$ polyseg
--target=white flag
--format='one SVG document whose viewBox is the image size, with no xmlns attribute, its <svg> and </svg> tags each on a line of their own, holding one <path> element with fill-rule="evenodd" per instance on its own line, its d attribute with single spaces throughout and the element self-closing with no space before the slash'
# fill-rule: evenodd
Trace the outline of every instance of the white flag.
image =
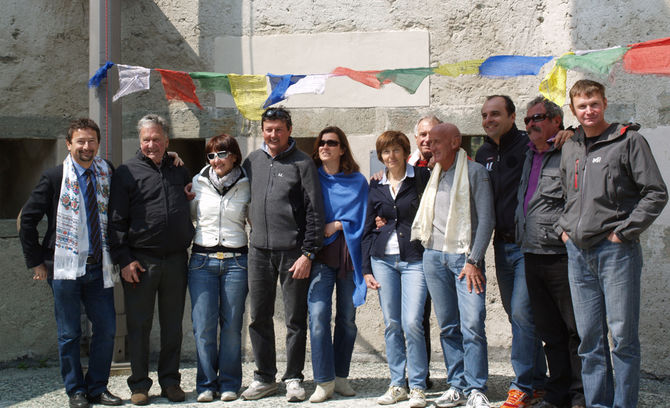
<svg viewBox="0 0 670 408">
<path fill-rule="evenodd" d="M 288 88 L 284 95 L 287 98 L 293 95 L 300 94 L 306 94 L 310 93 L 317 94 L 322 94 L 325 92 L 326 80 L 333 75 L 329 74 L 314 74 L 312 75 L 307 75 L 303 78 L 299 80 L 294 84 L 288 87 Z"/>
<path fill-rule="evenodd" d="M 150 69 L 138 66 L 132 66 L 128 65 L 116 64 L 119 71 L 119 90 L 113 97 L 114 102 L 118 100 L 121 97 L 138 91 L 151 89 L 149 81 L 150 77 Z"/>
</svg>

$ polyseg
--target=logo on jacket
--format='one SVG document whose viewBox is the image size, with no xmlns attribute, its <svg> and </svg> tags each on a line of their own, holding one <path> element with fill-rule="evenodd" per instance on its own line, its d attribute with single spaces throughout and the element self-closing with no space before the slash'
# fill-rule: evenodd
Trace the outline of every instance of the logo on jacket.
<svg viewBox="0 0 670 408">
<path fill-rule="evenodd" d="M 277 172 L 277 177 L 284 177 L 283 173 L 279 172 L 278 174 Z"/>
<path fill-rule="evenodd" d="M 600 157 L 596 157 L 592 159 L 592 163 L 600 163 L 601 161 L 601 157 L 599 156 Z"/>
</svg>

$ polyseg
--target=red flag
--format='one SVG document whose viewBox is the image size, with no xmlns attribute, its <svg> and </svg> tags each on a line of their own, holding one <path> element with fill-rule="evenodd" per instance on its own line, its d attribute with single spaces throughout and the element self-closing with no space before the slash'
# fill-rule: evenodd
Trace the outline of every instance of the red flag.
<svg viewBox="0 0 670 408">
<path fill-rule="evenodd" d="M 377 79 L 376 75 L 381 72 L 380 70 L 364 71 L 358 71 L 343 67 L 338 67 L 331 73 L 334 75 L 344 75 L 349 77 L 354 80 L 369 86 L 377 89 L 381 88 L 381 84 L 386 84 L 391 82 L 390 78 L 384 81 L 385 82 L 381 82 Z"/>
<path fill-rule="evenodd" d="M 203 108 L 200 104 L 198 98 L 195 93 L 195 86 L 192 79 L 189 74 L 185 72 L 160 69 L 156 69 L 161 75 L 161 79 L 167 99 L 172 100 L 174 99 L 192 103 L 199 107 L 202 111 Z"/>
<path fill-rule="evenodd" d="M 627 72 L 641 74 L 649 74 L 670 75 L 670 37 L 664 38 L 631 45 L 632 48 L 623 56 L 624 68 Z"/>
</svg>

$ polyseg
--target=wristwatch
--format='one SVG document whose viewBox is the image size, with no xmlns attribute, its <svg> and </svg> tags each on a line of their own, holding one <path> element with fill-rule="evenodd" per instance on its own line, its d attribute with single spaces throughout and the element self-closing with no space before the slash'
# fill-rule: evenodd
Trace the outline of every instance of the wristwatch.
<svg viewBox="0 0 670 408">
<path fill-rule="evenodd" d="M 305 256 L 311 261 L 313 261 L 315 258 L 315 254 L 306 250 L 303 250 L 302 253 Z"/>
<path fill-rule="evenodd" d="M 480 261 L 476 261 L 473 259 L 469 257 L 466 259 L 466 263 L 470 264 L 476 267 L 477 269 L 481 269 L 482 262 Z"/>
</svg>

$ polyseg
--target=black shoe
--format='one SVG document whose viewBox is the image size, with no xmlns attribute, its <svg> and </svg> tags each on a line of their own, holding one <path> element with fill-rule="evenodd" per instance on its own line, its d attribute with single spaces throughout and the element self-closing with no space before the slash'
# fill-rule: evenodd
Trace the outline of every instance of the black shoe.
<svg viewBox="0 0 670 408">
<path fill-rule="evenodd" d="M 91 397 L 87 400 L 91 403 L 95 404 L 99 404 L 109 406 L 115 406 L 122 405 L 123 401 L 118 397 L 112 394 L 107 389 L 100 394 L 94 397 Z"/>
<path fill-rule="evenodd" d="M 88 408 L 89 406 L 89 401 L 88 401 L 86 393 L 79 391 L 80 392 L 76 392 L 70 396 L 69 397 L 69 407 L 72 408 Z"/>
</svg>

